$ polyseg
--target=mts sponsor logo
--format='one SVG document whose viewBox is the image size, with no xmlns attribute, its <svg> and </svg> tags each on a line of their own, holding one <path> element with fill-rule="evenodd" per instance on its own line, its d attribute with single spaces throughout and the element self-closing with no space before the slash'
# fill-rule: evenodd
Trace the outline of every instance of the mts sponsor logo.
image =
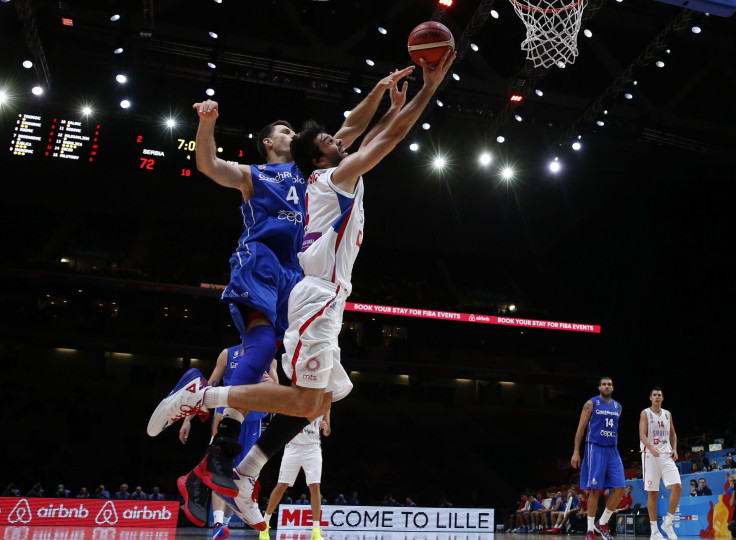
<svg viewBox="0 0 736 540">
<path fill-rule="evenodd" d="M 296 510 L 285 510 L 282 515 L 280 526 L 285 526 L 289 525 L 294 526 L 312 526 L 313 522 L 312 513 L 311 509 L 298 509 Z M 321 520 L 322 515 L 320 512 L 320 526 L 324 527 L 329 525 L 329 522 Z"/>
</svg>

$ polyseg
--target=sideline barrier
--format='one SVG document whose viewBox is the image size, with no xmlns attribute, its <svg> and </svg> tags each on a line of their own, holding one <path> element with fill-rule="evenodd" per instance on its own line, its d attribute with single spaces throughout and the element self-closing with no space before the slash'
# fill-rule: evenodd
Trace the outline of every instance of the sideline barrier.
<svg viewBox="0 0 736 540">
<path fill-rule="evenodd" d="M 700 537 L 731 536 L 727 528 L 727 523 L 734 518 L 734 508 L 729 505 L 731 495 L 725 493 L 729 486 L 728 479 L 735 471 L 729 469 L 702 473 L 688 474 L 681 475 L 682 493 L 673 524 L 678 536 L 696 536 Z M 641 504 L 642 508 L 641 512 L 646 514 L 647 494 L 643 486 L 643 480 L 637 479 L 626 482 L 633 486 L 632 494 L 633 502 Z M 703 478 L 714 493 L 710 496 L 690 497 L 690 480 Z M 661 525 L 661 518 L 667 514 L 669 498 L 671 491 L 660 484 L 657 513 Z"/>
<path fill-rule="evenodd" d="M 71 527 L 63 526 L 59 527 L 29 526 L 0 526 L 0 540 L 7 540 L 176 540 L 176 529 L 164 529 L 158 528 L 154 529 L 139 527 Z"/>
<path fill-rule="evenodd" d="M 393 531 L 451 532 L 469 533 L 494 532 L 494 510 L 475 508 L 470 509 L 454 508 L 391 507 L 375 506 L 334 506 L 326 505 L 322 507 L 320 526 L 325 531 Z M 308 506 L 296 505 L 280 505 L 277 526 L 280 531 L 289 530 L 312 529 L 312 511 Z"/>
<path fill-rule="evenodd" d="M 136 527 L 159 528 L 175 528 L 179 511 L 179 502 L 106 500 L 98 499 L 76 499 L 0 497 L 0 525 L 8 525 L 100 527 Z"/>
</svg>

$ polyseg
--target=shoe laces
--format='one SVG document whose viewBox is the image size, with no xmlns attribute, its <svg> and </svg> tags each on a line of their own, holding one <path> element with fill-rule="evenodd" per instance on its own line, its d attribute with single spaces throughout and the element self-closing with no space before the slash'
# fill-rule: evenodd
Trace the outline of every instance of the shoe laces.
<svg viewBox="0 0 736 540">
<path fill-rule="evenodd" d="M 185 417 L 195 415 L 199 416 L 200 419 L 203 423 L 210 415 L 210 411 L 204 408 L 204 399 L 200 403 L 194 406 L 191 406 L 187 404 L 182 404 L 180 407 L 180 412 L 169 420 L 173 423 Z"/>
</svg>

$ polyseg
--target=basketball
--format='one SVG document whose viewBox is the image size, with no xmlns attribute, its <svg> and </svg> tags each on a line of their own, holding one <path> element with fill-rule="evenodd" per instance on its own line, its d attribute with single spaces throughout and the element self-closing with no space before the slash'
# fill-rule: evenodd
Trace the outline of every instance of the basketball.
<svg viewBox="0 0 736 540">
<path fill-rule="evenodd" d="M 412 59 L 416 64 L 420 64 L 420 58 L 424 58 L 427 63 L 431 65 L 437 64 L 441 59 L 447 49 L 453 50 L 455 45 L 454 38 L 449 29 L 444 25 L 438 22 L 432 21 L 428 21 L 420 24 L 411 31 L 408 41 L 408 50 Z"/>
</svg>

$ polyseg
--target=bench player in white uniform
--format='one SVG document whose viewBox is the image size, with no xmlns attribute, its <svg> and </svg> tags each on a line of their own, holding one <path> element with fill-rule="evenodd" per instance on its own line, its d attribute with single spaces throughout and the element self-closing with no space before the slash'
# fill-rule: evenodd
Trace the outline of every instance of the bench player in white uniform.
<svg viewBox="0 0 736 540">
<path fill-rule="evenodd" d="M 305 243 L 298 259 L 307 276 L 292 291 L 289 300 L 289 325 L 284 338 L 285 353 L 281 363 L 292 381 L 292 386 L 261 384 L 216 388 L 209 387 L 203 377 L 182 378 L 172 392 L 158 405 L 149 422 L 149 433 L 159 433 L 168 425 L 170 419 L 198 413 L 201 409 L 224 406 L 248 410 L 264 410 L 294 417 L 313 419 L 325 412 L 330 402 L 339 400 L 350 392 L 352 385 L 340 361 L 337 339 L 341 327 L 344 302 L 351 289 L 350 273 L 362 239 L 362 213 L 363 174 L 371 170 L 408 134 L 445 76 L 456 56 L 455 51 L 448 50 L 440 61 L 432 67 L 422 60 L 424 84 L 411 101 L 406 103 L 406 82 L 400 92 L 395 82 L 409 73 L 408 69 L 398 72 L 391 88 L 391 107 L 366 136 L 359 150 L 350 156 L 345 150 L 342 139 L 330 136 L 315 122 L 305 124 L 305 130 L 292 139 L 291 150 L 293 158 L 305 176 L 310 178 L 307 190 L 307 218 L 305 224 Z M 234 479 L 240 493 L 233 502 L 244 520 L 259 530 L 264 530 L 263 519 L 252 497 L 260 471 L 270 457 L 296 434 L 283 428 L 276 434 L 273 421 L 234 471 Z M 268 433 L 269 449 L 260 448 Z M 315 230 L 318 223 L 328 229 Z M 330 254 L 328 244 L 337 249 Z M 327 261 L 320 261 L 321 256 L 328 256 Z"/>
<path fill-rule="evenodd" d="M 284 450 L 279 473 L 278 482 L 270 494 L 269 501 L 264 517 L 267 527 L 259 533 L 259 540 L 269 540 L 270 519 L 287 488 L 293 486 L 300 470 L 304 470 L 305 478 L 310 494 L 313 527 L 310 540 L 324 540 L 320 529 L 321 503 L 322 497 L 320 488 L 322 467 L 322 453 L 320 437 L 320 431 L 327 437 L 331 432 L 329 409 L 324 416 L 320 416 L 309 424 L 287 444 Z"/>
<path fill-rule="evenodd" d="M 677 459 L 677 437 L 670 412 L 662 408 L 663 394 L 659 387 L 653 387 L 649 394 L 651 406 L 640 413 L 639 431 L 644 487 L 648 494 L 647 506 L 652 532 L 650 537 L 654 540 L 664 540 L 657 526 L 657 509 L 658 493 L 661 479 L 666 487 L 671 490 L 668 508 L 668 513 L 663 520 L 662 529 L 670 540 L 677 540 L 673 525 L 674 514 L 678 506 L 681 494 L 681 482 L 680 475 L 675 463 Z"/>
</svg>

